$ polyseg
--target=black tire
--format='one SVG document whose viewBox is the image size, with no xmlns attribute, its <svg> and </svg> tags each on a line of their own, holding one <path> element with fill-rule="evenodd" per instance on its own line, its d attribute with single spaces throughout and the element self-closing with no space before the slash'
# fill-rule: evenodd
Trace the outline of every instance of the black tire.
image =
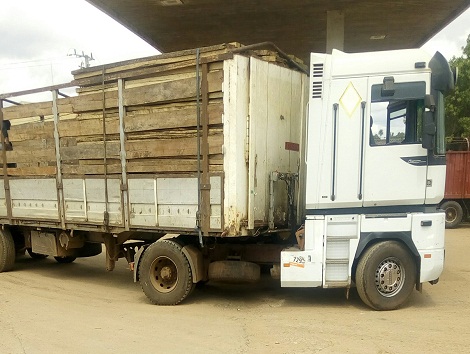
<svg viewBox="0 0 470 354">
<path fill-rule="evenodd" d="M 33 252 L 31 248 L 27 248 L 27 251 L 31 258 L 36 259 L 44 259 L 48 257 L 48 255 L 41 254 Z"/>
<path fill-rule="evenodd" d="M 5 230 L 0 230 L 0 272 L 4 272 L 9 271 L 13 268 L 16 257 L 16 253 L 15 244 L 12 235 L 8 229 L 3 229 Z"/>
<path fill-rule="evenodd" d="M 417 274 L 417 268 L 414 259 L 407 249 L 400 243 L 396 241 L 384 241 L 371 246 L 364 252 L 359 261 L 356 271 L 356 284 L 359 295 L 363 302 L 370 307 L 376 310 L 393 310 L 398 308 L 404 304 L 415 287 Z"/>
<path fill-rule="evenodd" d="M 208 274 L 209 280 L 213 281 L 229 283 L 253 283 L 259 281 L 260 277 L 260 266 L 254 263 L 242 261 L 216 261 L 209 264 Z"/>
<path fill-rule="evenodd" d="M 441 210 L 442 208 L 445 212 L 445 227 L 451 229 L 451 228 L 455 228 L 461 223 L 463 216 L 463 211 L 462 206 L 457 202 L 452 200 L 444 202 L 441 206 Z"/>
<path fill-rule="evenodd" d="M 71 256 L 59 257 L 57 256 L 53 258 L 59 263 L 63 264 L 67 264 L 72 263 L 75 261 L 76 257 Z"/>
<path fill-rule="evenodd" d="M 151 244 L 144 252 L 139 267 L 139 280 L 143 291 L 152 303 L 159 305 L 176 305 L 185 299 L 191 292 L 195 285 L 192 280 L 192 274 L 189 262 L 182 250 L 182 246 L 177 243 L 170 240 L 162 240 Z"/>
</svg>

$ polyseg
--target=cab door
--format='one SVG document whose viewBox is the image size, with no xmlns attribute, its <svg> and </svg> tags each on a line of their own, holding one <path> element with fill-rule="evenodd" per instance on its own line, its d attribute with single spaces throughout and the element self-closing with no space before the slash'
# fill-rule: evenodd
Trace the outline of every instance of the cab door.
<svg viewBox="0 0 470 354">
<path fill-rule="evenodd" d="M 367 134 L 369 138 L 365 140 L 364 189 L 364 196 L 363 205 L 367 207 L 410 205 L 421 205 L 425 202 L 428 159 L 427 150 L 422 147 L 422 124 L 424 112 L 424 99 L 428 84 L 426 75 L 403 75 L 392 77 L 375 77 L 369 79 L 369 87 L 370 91 L 368 104 L 370 124 Z"/>
</svg>

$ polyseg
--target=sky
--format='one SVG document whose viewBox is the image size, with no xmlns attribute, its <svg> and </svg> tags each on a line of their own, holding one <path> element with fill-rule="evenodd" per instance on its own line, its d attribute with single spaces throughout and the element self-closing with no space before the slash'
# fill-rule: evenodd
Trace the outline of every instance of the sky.
<svg viewBox="0 0 470 354">
<path fill-rule="evenodd" d="M 92 66 L 130 59 L 158 54 L 159 52 L 137 36 L 88 3 L 84 0 L 22 0 L 8 1 L 3 0 L 0 15 L 0 93 L 19 91 L 69 82 L 73 79 L 71 71 L 79 69 L 84 60 L 73 55 L 74 51 L 80 54 L 93 55 L 94 60 L 89 62 Z"/>
<path fill-rule="evenodd" d="M 84 0 L 23 0 L 7 1 L 3 0 L 0 15 L 0 93 L 11 92 L 64 83 L 72 80 L 71 71 L 78 69 L 84 60 L 73 55 L 74 51 L 80 54 L 93 55 L 94 60 L 90 62 L 91 66 L 158 54 L 157 50 Z M 461 55 L 461 47 L 465 45 L 466 39 L 470 32 L 470 10 L 468 10 L 423 46 L 431 55 L 438 49 L 447 59 Z"/>
</svg>

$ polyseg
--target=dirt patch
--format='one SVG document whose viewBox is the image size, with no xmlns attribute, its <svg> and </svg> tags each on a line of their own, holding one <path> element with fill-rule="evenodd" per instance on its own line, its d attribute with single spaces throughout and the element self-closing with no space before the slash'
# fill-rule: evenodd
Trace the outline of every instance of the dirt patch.
<svg viewBox="0 0 470 354">
<path fill-rule="evenodd" d="M 137 284 L 132 282 L 132 274 L 123 260 L 118 261 L 115 272 L 106 273 L 104 256 L 78 260 L 72 264 L 58 264 L 53 259 L 35 260 L 25 256 L 17 260 L 14 271 L 0 274 L 0 333 L 2 353 L 113 353 L 145 352 L 164 353 L 349 353 L 468 353 L 470 345 L 470 298 L 468 292 L 470 281 L 470 228 L 464 227 L 446 231 L 446 269 L 437 285 L 424 284 L 422 293 L 414 292 L 407 306 L 397 311 L 385 312 L 373 311 L 363 305 L 355 290 L 351 290 L 349 301 L 345 297 L 345 290 L 309 289 L 281 289 L 278 281 L 265 278 L 258 284 L 250 286 L 207 285 L 198 289 L 182 304 L 172 307 L 163 307 L 151 305 Z"/>
</svg>

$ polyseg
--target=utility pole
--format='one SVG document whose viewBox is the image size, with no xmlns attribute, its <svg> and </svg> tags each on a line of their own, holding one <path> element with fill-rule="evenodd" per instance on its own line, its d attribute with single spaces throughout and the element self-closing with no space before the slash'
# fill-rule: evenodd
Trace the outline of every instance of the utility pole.
<svg viewBox="0 0 470 354">
<path fill-rule="evenodd" d="M 91 55 L 84 54 L 83 50 L 81 54 L 78 54 L 75 48 L 73 54 L 68 54 L 68 56 L 73 56 L 73 55 L 78 58 L 84 58 L 84 63 L 82 62 L 80 66 L 80 68 L 88 68 L 90 65 L 90 61 L 95 60 L 92 53 L 89 54 Z"/>
</svg>

